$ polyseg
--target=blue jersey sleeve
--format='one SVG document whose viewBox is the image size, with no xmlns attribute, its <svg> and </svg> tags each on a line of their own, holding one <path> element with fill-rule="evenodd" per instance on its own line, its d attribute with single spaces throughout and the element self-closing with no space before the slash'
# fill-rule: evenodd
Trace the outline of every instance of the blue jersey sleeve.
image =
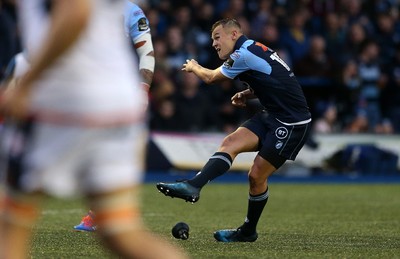
<svg viewBox="0 0 400 259">
<path fill-rule="evenodd" d="M 227 77 L 233 79 L 240 74 L 245 72 L 249 70 L 254 70 L 269 75 L 271 72 L 271 65 L 264 59 L 256 55 L 246 48 L 254 42 L 249 40 L 244 43 L 242 47 L 235 51 L 230 55 L 229 59 L 225 61 L 221 68 L 221 73 Z"/>
<path fill-rule="evenodd" d="M 245 60 L 244 53 L 239 49 L 232 53 L 229 58 L 225 61 L 221 67 L 221 73 L 225 76 L 231 79 L 233 79 L 240 74 L 250 69 Z"/>
<path fill-rule="evenodd" d="M 125 9 L 124 14 L 124 27 L 126 35 L 133 41 L 134 41 L 138 38 L 145 33 L 149 32 L 150 30 L 149 22 L 142 9 L 138 6 L 128 1 L 126 1 Z"/>
</svg>

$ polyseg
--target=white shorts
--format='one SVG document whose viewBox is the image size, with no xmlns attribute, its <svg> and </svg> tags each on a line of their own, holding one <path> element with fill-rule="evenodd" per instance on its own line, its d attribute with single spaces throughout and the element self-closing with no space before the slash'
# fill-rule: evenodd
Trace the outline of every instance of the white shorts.
<svg viewBox="0 0 400 259">
<path fill-rule="evenodd" d="M 43 191 L 53 196 L 64 197 L 74 196 L 78 194 L 103 193 L 127 187 L 131 187 L 141 182 L 143 178 L 143 167 L 145 152 L 145 146 L 147 142 L 147 130 L 143 124 L 103 128 L 93 128 L 38 123 L 11 128 L 3 127 L 3 140 L 2 147 L 8 150 L 5 158 L 8 163 L 7 178 L 8 185 L 15 189 L 25 192 Z"/>
</svg>

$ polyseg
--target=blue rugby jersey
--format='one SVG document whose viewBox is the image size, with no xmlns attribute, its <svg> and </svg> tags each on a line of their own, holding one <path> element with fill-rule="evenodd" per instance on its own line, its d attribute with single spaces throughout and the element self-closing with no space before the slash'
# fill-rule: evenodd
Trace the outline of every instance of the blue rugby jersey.
<svg viewBox="0 0 400 259">
<path fill-rule="evenodd" d="M 145 33 L 149 32 L 150 30 L 149 22 L 143 11 L 138 5 L 134 4 L 131 2 L 126 0 L 124 12 L 124 27 L 126 35 L 130 37 L 132 41 L 134 41 L 138 38 Z"/>
<path fill-rule="evenodd" d="M 259 99 L 261 103 L 269 113 L 273 115 L 282 122 L 293 123 L 309 120 L 311 116 L 303 91 L 294 74 L 289 67 L 278 55 L 275 51 L 258 42 L 249 39 L 245 36 L 241 36 L 236 43 L 234 51 L 221 67 L 222 74 L 229 78 L 234 79 L 238 78 L 246 86 L 250 88 Z"/>
</svg>

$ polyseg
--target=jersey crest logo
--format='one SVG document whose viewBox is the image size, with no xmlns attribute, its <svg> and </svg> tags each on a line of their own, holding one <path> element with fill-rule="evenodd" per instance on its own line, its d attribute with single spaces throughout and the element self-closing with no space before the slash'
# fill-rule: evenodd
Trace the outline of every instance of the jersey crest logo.
<svg viewBox="0 0 400 259">
<path fill-rule="evenodd" d="M 275 134 L 278 139 L 285 139 L 288 135 L 288 130 L 284 127 L 280 127 L 276 129 Z"/>
<path fill-rule="evenodd" d="M 138 27 L 139 31 L 145 31 L 149 29 L 149 27 L 146 21 L 146 18 L 140 18 L 138 21 Z"/>
<path fill-rule="evenodd" d="M 228 58 L 223 64 L 224 67 L 229 69 L 230 68 L 233 66 L 234 62 L 234 60 L 230 58 Z"/>
</svg>

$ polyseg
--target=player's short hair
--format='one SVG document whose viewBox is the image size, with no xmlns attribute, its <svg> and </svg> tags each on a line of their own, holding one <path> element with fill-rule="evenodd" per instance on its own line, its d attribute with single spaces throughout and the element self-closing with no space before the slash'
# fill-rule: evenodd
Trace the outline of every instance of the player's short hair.
<svg viewBox="0 0 400 259">
<path fill-rule="evenodd" d="M 215 29 L 216 27 L 221 25 L 223 28 L 228 27 L 235 27 L 239 29 L 241 33 L 241 26 L 239 22 L 235 19 L 231 18 L 225 18 L 220 20 L 219 20 L 212 25 L 211 30 L 211 34 Z"/>
</svg>

